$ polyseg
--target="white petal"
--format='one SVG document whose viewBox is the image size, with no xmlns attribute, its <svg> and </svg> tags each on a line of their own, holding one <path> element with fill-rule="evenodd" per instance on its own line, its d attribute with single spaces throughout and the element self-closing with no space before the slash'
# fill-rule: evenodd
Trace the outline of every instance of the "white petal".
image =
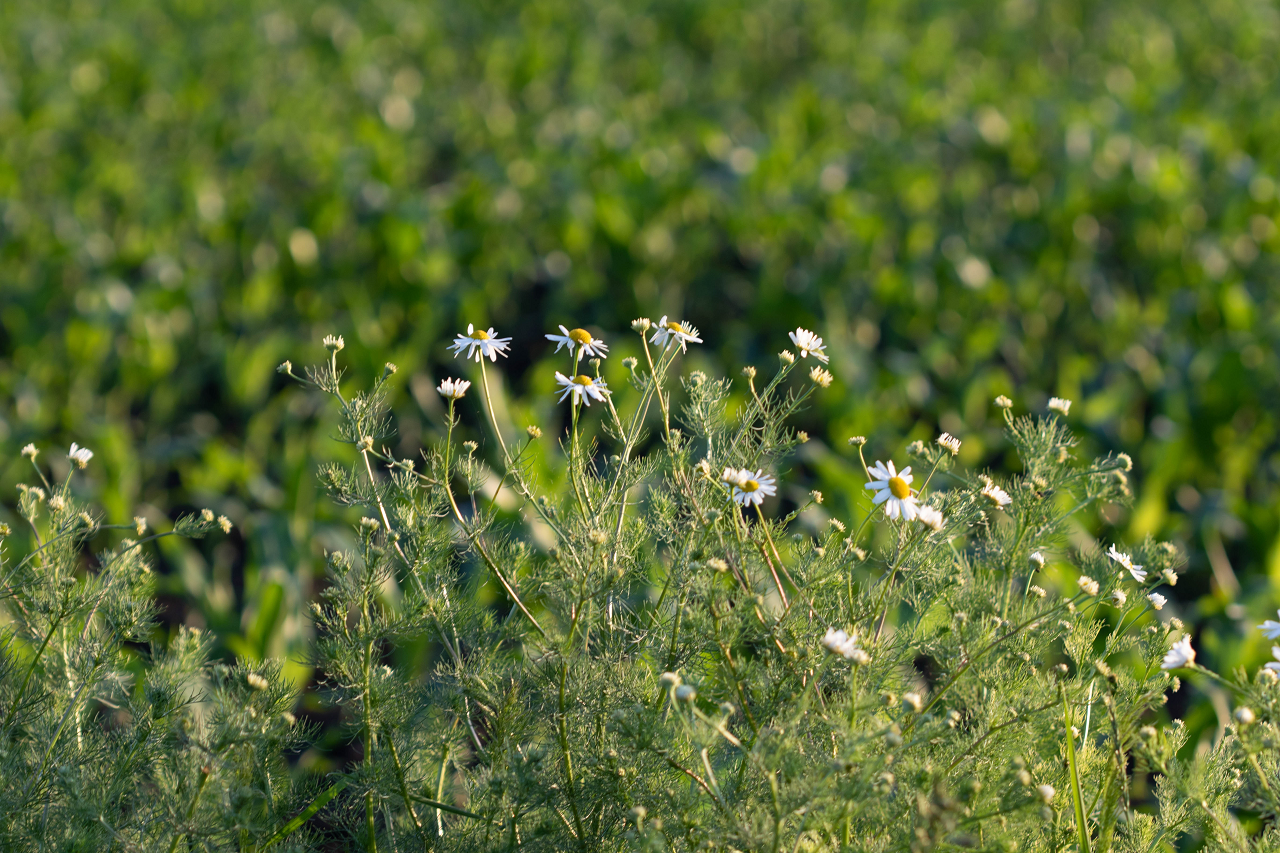
<svg viewBox="0 0 1280 853">
<path fill-rule="evenodd" d="M 891 492 L 887 489 L 879 491 L 873 500 L 873 505 L 879 506 L 889 500 L 893 499 Z"/>
</svg>

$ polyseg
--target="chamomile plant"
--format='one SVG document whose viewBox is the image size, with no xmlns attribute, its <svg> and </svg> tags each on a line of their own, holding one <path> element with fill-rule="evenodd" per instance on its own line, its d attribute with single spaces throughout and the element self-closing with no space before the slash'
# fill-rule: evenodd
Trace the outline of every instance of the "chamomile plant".
<svg viewBox="0 0 1280 853">
<path fill-rule="evenodd" d="M 803 491 L 795 450 L 809 438 L 788 425 L 795 413 L 833 385 L 841 367 L 816 334 L 799 327 L 767 376 L 748 366 L 735 381 L 684 369 L 704 334 L 684 320 L 634 321 L 634 357 L 609 362 L 613 340 L 566 324 L 556 335 L 553 400 L 568 415 L 559 437 L 532 423 L 517 439 L 497 416 L 489 379 L 514 339 L 471 326 L 451 344 L 456 370 L 437 385 L 445 413 L 438 436 L 411 459 L 391 454 L 393 365 L 354 393 L 339 364 L 342 338 L 326 338 L 327 360 L 298 374 L 288 361 L 279 370 L 333 401 L 351 464 L 322 466 L 318 475 L 334 501 L 359 515 L 348 547 L 327 553 L 327 584 L 313 605 L 315 702 L 328 705 L 350 748 L 324 775 L 286 764 L 307 738 L 277 664 L 213 665 L 208 634 L 184 629 L 163 649 L 147 646 L 154 617 L 142 524 L 89 564 L 84 545 L 109 528 L 79 504 L 66 484 L 24 486 L 18 509 L 31 528 L 23 555 L 5 556 L 0 701 L 0 836 L 7 848 L 217 850 L 693 851 L 1172 850 L 1190 842 L 1216 849 L 1272 849 L 1276 844 L 1280 648 L 1256 674 L 1212 672 L 1171 604 L 1182 557 L 1170 543 L 1090 543 L 1075 524 L 1077 514 L 1129 499 L 1127 456 L 1080 461 L 1067 400 L 1055 398 L 1044 414 L 1015 415 L 1012 399 L 995 401 L 1022 469 L 1010 478 L 963 467 L 963 438 L 946 433 L 901 447 L 854 437 L 841 450 L 860 481 L 848 494 L 853 517 L 834 517 L 820 493 Z M 1164 706 L 1183 678 L 1218 691 L 1236 706 L 1215 741 L 1198 749 Z M 174 532 L 203 536 L 229 524 L 209 513 L 179 520 Z M 66 467 L 77 472 L 93 455 L 73 446 Z M 464 419 L 488 432 L 484 445 L 462 435 Z M 533 458 L 563 466 L 549 485 Z M 498 507 L 503 488 L 517 496 L 516 509 Z M 1259 630 L 1280 639 L 1280 623 L 1268 619 Z"/>
</svg>

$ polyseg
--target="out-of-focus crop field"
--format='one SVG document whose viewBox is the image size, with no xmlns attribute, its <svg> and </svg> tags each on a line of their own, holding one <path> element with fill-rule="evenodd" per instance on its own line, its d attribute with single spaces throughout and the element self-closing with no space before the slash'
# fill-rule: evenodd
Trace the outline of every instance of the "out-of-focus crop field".
<svg viewBox="0 0 1280 853">
<path fill-rule="evenodd" d="M 1199 644 L 1220 670 L 1267 656 L 1254 625 L 1280 600 L 1278 388 L 1280 109 L 1280 14 L 1272 4 L 1239 0 L 927 2 L 397 2 L 334 4 L 192 0 L 11 0 L 0 6 L 0 475 L 7 505 L 29 470 L 17 449 L 38 440 L 55 466 L 71 439 L 97 452 L 89 475 L 114 522 L 145 513 L 155 525 L 184 507 L 211 506 L 238 524 L 232 544 L 166 552 L 166 615 L 216 627 L 230 652 L 253 656 L 294 652 L 309 631 L 301 609 L 320 578 L 322 552 L 347 534 L 314 482 L 317 459 L 332 458 L 333 411 L 274 372 L 277 362 L 318 360 L 324 333 L 344 334 L 348 364 L 364 377 L 396 362 L 398 453 L 413 456 L 440 423 L 436 381 L 466 371 L 443 347 L 470 320 L 516 338 L 502 371 L 512 429 L 538 422 L 552 437 L 561 423 L 545 331 L 583 325 L 617 344 L 605 372 L 620 384 L 632 317 L 671 314 L 694 322 L 708 343 L 694 357 L 715 372 L 771 363 L 799 323 L 827 338 L 836 383 L 804 417 L 813 439 L 787 482 L 794 495 L 816 486 L 846 505 L 863 492 L 845 438 L 866 433 L 871 457 L 901 454 L 902 438 L 960 435 L 966 464 L 1006 465 L 991 399 L 1000 392 L 1035 410 L 1052 394 L 1075 400 L 1070 417 L 1089 447 L 1133 454 L 1134 507 L 1108 509 L 1083 536 L 1176 538 L 1190 555 L 1175 612 L 1200 624 Z"/>
</svg>

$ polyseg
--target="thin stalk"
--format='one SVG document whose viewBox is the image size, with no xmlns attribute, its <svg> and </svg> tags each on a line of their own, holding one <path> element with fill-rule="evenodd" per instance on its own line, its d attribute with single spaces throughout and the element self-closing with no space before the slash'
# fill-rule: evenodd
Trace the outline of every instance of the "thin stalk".
<svg viewBox="0 0 1280 853">
<path fill-rule="evenodd" d="M 203 766 L 200 770 L 200 777 L 196 791 L 188 808 L 186 814 L 186 822 L 189 823 L 193 819 L 201 794 L 205 787 L 211 773 L 211 768 Z M 185 832 L 178 832 L 174 836 L 169 847 L 169 853 L 175 853 L 181 839 L 185 836 Z"/>
<path fill-rule="evenodd" d="M 481 368 L 482 385 L 487 409 L 495 434 L 500 444 L 507 467 L 511 467 L 511 458 L 498 424 L 492 402 L 492 397 L 487 380 L 487 372 L 483 356 L 478 360 Z"/>
<path fill-rule="evenodd" d="M 43 653 L 66 614 L 62 613 L 55 621 L 36 652 L 19 687 L 9 711 L 6 715 L 3 724 L 0 724 L 0 730 L 8 729 L 23 698 L 28 685 Z"/>
<path fill-rule="evenodd" d="M 562 661 L 562 665 L 559 689 L 558 735 L 563 756 L 566 781 L 566 791 L 573 816 L 578 841 L 583 850 L 587 849 L 586 837 L 577 802 L 576 785 L 567 730 L 567 711 L 565 690 L 567 677 L 567 661 Z"/>
<path fill-rule="evenodd" d="M 1090 842 L 1088 828 L 1086 823 L 1075 751 L 1070 707 L 1064 690 L 1060 683 L 1059 692 L 1063 707 L 1063 715 L 1069 778 L 1079 844 L 1080 853 L 1090 853 Z"/>
</svg>

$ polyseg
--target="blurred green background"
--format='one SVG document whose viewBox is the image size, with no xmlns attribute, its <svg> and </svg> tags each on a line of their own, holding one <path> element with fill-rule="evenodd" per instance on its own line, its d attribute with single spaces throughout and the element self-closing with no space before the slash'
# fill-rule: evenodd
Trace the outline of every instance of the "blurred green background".
<svg viewBox="0 0 1280 853">
<path fill-rule="evenodd" d="M 165 550 L 165 618 L 216 627 L 229 654 L 297 654 L 308 638 L 300 607 L 321 577 L 323 549 L 342 543 L 345 521 L 316 490 L 316 462 L 341 456 L 329 403 L 276 375 L 277 362 L 319 360 L 323 334 L 345 335 L 344 358 L 361 381 L 393 360 L 398 455 L 413 455 L 439 427 L 438 378 L 469 370 L 444 351 L 449 337 L 471 320 L 515 337 L 512 357 L 501 365 L 511 427 L 558 425 L 547 330 L 585 325 L 616 344 L 607 375 L 616 376 L 632 317 L 671 314 L 695 322 L 706 340 L 689 364 L 735 376 L 744 362 L 769 370 L 788 330 L 803 324 L 827 338 L 836 383 L 799 422 L 814 438 L 788 479 L 795 494 L 817 485 L 846 509 L 860 491 L 844 439 L 863 432 L 876 458 L 944 428 L 966 440 L 962 462 L 1009 469 L 991 399 L 1002 392 L 1034 411 L 1052 394 L 1074 399 L 1071 417 L 1091 452 L 1126 451 L 1134 457 L 1135 506 L 1092 515 L 1083 534 L 1131 541 L 1149 533 L 1181 542 L 1190 559 L 1174 611 L 1199 624 L 1198 644 L 1216 666 L 1261 662 L 1268 650 L 1252 626 L 1280 603 L 1277 225 L 1280 157 L 1280 16 L 1274 4 L 1242 0 L 915 2 L 689 0 L 303 3 L 292 0 L 9 0 L 0 7 L 0 481 L 9 506 L 30 474 L 17 449 L 36 440 L 56 470 L 70 440 L 95 449 L 85 488 L 117 522 L 144 513 L 158 526 L 184 508 L 210 506 L 237 522 L 231 539 Z"/>
</svg>

